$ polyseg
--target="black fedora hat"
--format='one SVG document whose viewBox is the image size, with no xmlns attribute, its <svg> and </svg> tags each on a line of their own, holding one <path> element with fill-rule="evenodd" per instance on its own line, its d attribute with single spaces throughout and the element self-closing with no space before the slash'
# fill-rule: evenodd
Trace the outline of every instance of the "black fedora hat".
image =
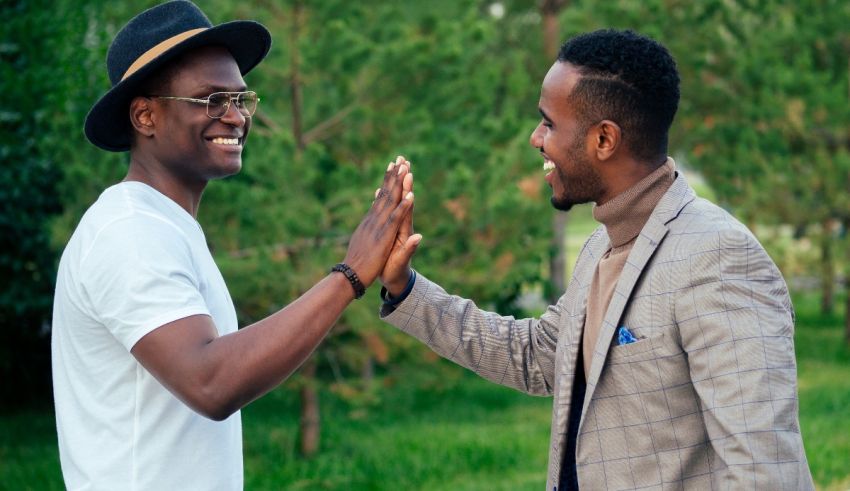
<svg viewBox="0 0 850 491">
<path fill-rule="evenodd" d="M 116 35 L 107 53 L 107 68 L 112 88 L 96 102 L 86 117 L 85 134 L 94 145 L 109 151 L 126 151 L 130 149 L 132 138 L 132 130 L 129 118 L 129 103 L 138 93 L 143 83 L 160 68 L 186 51 L 203 46 L 222 45 L 230 51 L 243 75 L 257 65 L 268 53 L 271 43 L 271 37 L 267 29 L 259 23 L 251 21 L 232 21 L 214 26 L 200 9 L 189 1 L 178 0 L 165 3 L 145 11 L 130 20 Z"/>
</svg>

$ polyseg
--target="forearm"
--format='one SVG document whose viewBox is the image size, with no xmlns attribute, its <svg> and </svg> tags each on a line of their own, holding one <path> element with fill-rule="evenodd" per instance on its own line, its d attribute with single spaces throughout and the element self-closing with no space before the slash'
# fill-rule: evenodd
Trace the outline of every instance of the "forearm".
<svg viewBox="0 0 850 491">
<path fill-rule="evenodd" d="M 413 290 L 408 298 L 398 306 L 394 312 L 385 316 L 385 320 L 420 340 L 437 353 L 491 381 L 535 395 L 546 395 L 551 392 L 557 336 L 554 332 L 556 325 L 544 319 L 515 319 L 479 309 L 472 301 L 449 295 L 438 286 L 418 274 Z"/>
<path fill-rule="evenodd" d="M 308 357 L 329 331 L 345 308 L 354 298 L 354 291 L 346 278 L 340 273 L 332 273 L 299 298 L 275 314 L 233 333 L 212 339 L 202 345 L 193 353 L 195 380 L 182 389 L 190 394 L 188 403 L 201 413 L 213 419 L 223 419 L 274 388 L 295 371 Z"/>
<path fill-rule="evenodd" d="M 196 411 L 214 419 L 222 419 L 273 388 L 288 376 L 307 358 L 355 296 L 354 284 L 370 285 L 377 277 L 386 263 L 402 222 L 408 223 L 413 204 L 412 177 L 408 173 L 408 164 L 400 157 L 386 170 L 383 183 L 366 215 L 352 234 L 344 261 L 357 274 L 350 281 L 343 272 L 332 273 L 283 310 L 240 331 L 220 337 L 214 321 L 209 315 L 195 315 L 179 319 L 154 329 L 136 342 L 131 351 L 138 361 L 165 386 Z"/>
</svg>

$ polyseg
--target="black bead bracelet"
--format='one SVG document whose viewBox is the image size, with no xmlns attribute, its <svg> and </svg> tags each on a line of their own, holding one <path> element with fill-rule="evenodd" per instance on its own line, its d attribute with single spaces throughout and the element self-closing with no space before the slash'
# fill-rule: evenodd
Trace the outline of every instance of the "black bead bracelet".
<svg viewBox="0 0 850 491">
<path fill-rule="evenodd" d="M 359 299 L 364 295 L 367 290 L 357 275 L 351 267 L 344 263 L 338 263 L 331 268 L 331 272 L 340 272 L 344 274 L 352 286 L 355 292 L 355 298 Z"/>
</svg>

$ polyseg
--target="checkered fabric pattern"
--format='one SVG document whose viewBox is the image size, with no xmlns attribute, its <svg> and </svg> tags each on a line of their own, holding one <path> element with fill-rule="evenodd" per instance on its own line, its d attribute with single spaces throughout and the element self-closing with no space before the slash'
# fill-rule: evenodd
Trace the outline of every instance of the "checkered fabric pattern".
<svg viewBox="0 0 850 491">
<path fill-rule="evenodd" d="M 794 316 L 784 279 L 762 247 L 745 227 L 717 206 L 698 198 L 680 174 L 656 207 L 629 256 L 604 319 L 589 373 L 577 444 L 577 471 L 581 490 L 670 489 L 721 489 L 814 490 L 800 435 L 793 336 Z M 483 311 L 471 301 L 450 295 L 420 274 L 409 297 L 383 319 L 425 342 L 432 350 L 492 381 L 535 395 L 552 395 L 554 400 L 546 491 L 558 488 L 571 406 L 570 398 L 581 341 L 587 294 L 597 262 L 611 246 L 603 226 L 585 242 L 566 293 L 538 319 L 516 319 Z M 626 325 L 638 340 L 625 346 L 612 343 L 617 327 Z"/>
</svg>

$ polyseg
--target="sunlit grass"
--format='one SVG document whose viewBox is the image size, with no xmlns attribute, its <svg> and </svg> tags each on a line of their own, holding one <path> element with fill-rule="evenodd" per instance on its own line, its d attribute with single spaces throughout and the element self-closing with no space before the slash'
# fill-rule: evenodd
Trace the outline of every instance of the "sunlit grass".
<svg viewBox="0 0 850 491">
<path fill-rule="evenodd" d="M 850 351 L 843 335 L 843 314 L 823 315 L 819 313 L 819 298 L 811 295 L 797 295 L 795 304 L 797 312 L 796 349 L 797 354 L 800 402 L 800 419 L 807 455 L 815 481 L 832 489 L 850 490 L 850 409 Z"/>
</svg>

